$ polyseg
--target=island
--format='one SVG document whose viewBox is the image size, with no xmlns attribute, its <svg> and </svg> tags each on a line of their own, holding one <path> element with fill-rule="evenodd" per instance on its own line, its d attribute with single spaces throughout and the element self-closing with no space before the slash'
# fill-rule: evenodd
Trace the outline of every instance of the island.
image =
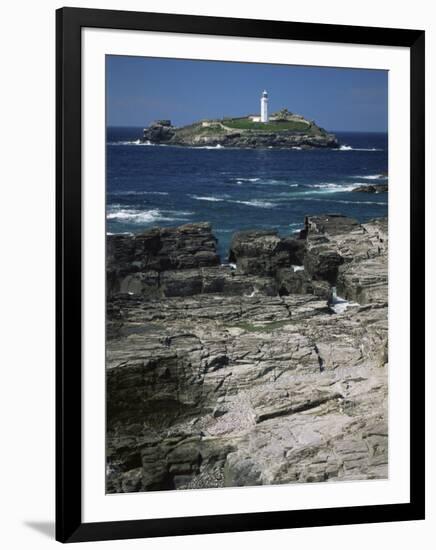
<svg viewBox="0 0 436 550">
<path fill-rule="evenodd" d="M 339 148 L 339 142 L 335 135 L 318 126 L 313 120 L 309 120 L 302 116 L 291 112 L 286 108 L 274 113 L 270 116 L 263 110 L 261 116 L 253 115 L 202 120 L 180 127 L 174 126 L 169 119 L 156 121 L 144 129 L 142 141 L 145 143 L 195 147 L 269 148 L 303 149 L 326 148 Z"/>
</svg>

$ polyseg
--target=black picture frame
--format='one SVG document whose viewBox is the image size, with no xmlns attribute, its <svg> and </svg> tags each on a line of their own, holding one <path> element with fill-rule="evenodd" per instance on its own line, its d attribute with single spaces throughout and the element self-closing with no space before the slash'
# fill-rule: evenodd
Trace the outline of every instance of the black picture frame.
<svg viewBox="0 0 436 550">
<path fill-rule="evenodd" d="M 56 228 L 57 234 L 56 314 L 57 368 L 56 393 L 56 540 L 63 542 L 90 541 L 304 527 L 401 521 L 425 519 L 424 441 L 424 280 L 424 144 L 425 136 L 424 113 L 424 73 L 425 31 L 414 30 L 225 18 L 71 8 L 61 8 L 56 12 L 56 73 L 57 147 L 56 154 L 57 204 Z M 82 304 L 81 153 L 81 54 L 82 44 L 81 31 L 83 27 L 278 39 L 406 47 L 410 49 L 411 69 L 410 87 L 411 145 L 410 153 L 411 227 L 411 256 L 410 411 L 410 502 L 394 504 L 190 517 L 82 523 L 81 420 Z"/>
</svg>

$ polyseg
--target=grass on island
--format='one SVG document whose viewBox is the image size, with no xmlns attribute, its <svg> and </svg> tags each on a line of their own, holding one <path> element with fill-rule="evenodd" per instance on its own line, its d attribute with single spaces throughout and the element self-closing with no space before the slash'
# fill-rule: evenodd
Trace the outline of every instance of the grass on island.
<svg viewBox="0 0 436 550">
<path fill-rule="evenodd" d="M 210 126 L 203 126 L 200 124 L 197 123 L 182 127 L 177 130 L 177 135 L 182 137 L 185 136 L 190 137 L 190 136 L 199 134 L 204 135 L 213 135 L 225 133 L 226 130 L 219 124 L 215 124 Z"/>
<path fill-rule="evenodd" d="M 281 120 L 271 121 L 267 123 L 254 122 L 246 116 L 239 118 L 225 118 L 219 121 L 215 121 L 203 126 L 201 122 L 185 126 L 177 129 L 177 136 L 183 138 L 189 138 L 196 135 L 213 136 L 227 133 L 232 130 L 236 130 L 262 132 L 268 133 L 285 131 L 298 132 L 311 135 L 326 135 L 326 132 L 315 124 L 306 120 Z"/>
<path fill-rule="evenodd" d="M 252 130 L 259 130 L 267 132 L 279 132 L 285 130 L 299 132 L 306 132 L 319 131 L 318 128 L 310 123 L 300 120 L 283 120 L 271 121 L 267 123 L 258 122 L 254 122 L 248 118 L 244 118 L 240 119 L 235 119 L 223 120 L 223 125 L 231 129 Z"/>
<path fill-rule="evenodd" d="M 218 124 L 214 125 L 208 126 L 203 126 L 199 127 L 197 131 L 203 134 L 216 134 L 225 133 L 225 129 L 222 125 Z"/>
</svg>

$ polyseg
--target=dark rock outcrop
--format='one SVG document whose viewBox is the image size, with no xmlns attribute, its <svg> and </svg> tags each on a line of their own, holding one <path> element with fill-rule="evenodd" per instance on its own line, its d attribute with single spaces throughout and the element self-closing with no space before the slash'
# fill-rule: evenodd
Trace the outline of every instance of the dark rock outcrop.
<svg viewBox="0 0 436 550">
<path fill-rule="evenodd" d="M 169 141 L 174 137 L 175 133 L 175 128 L 172 126 L 170 121 L 156 121 L 144 130 L 143 137 L 144 141 L 148 141 L 151 143 L 165 143 Z"/>
<path fill-rule="evenodd" d="M 229 260 L 237 265 L 237 272 L 247 275 L 251 275 L 274 276 L 279 269 L 289 267 L 293 265 L 301 265 L 304 256 L 305 242 L 301 240 L 289 238 L 280 238 L 276 230 L 253 230 L 238 232 L 233 236 L 230 247 Z"/>
<path fill-rule="evenodd" d="M 354 219 L 340 214 L 328 214 L 326 215 L 305 217 L 305 227 L 303 231 L 303 237 L 317 235 L 315 234 L 328 235 L 345 234 L 359 227 L 359 223 Z"/>
<path fill-rule="evenodd" d="M 294 294 L 310 294 L 327 299 L 330 293 L 330 284 L 325 280 L 312 279 L 305 268 L 299 269 L 293 268 L 289 268 L 281 269 L 277 272 L 276 277 L 279 294 L 283 296 Z"/>
<path fill-rule="evenodd" d="M 335 248 L 330 245 L 330 241 L 324 237 L 316 236 L 308 239 L 307 251 L 304 260 L 304 266 L 306 271 L 313 279 L 326 281 L 332 285 L 336 282 L 339 266 L 343 263 L 344 259 Z"/>
<path fill-rule="evenodd" d="M 210 223 L 194 223 L 180 226 L 176 228 L 155 228 L 138 235 L 114 235 L 109 237 L 107 241 L 107 271 L 108 291 L 109 295 L 118 292 L 131 292 L 135 294 L 149 294 L 155 292 L 159 285 L 159 274 L 164 271 L 171 270 L 178 270 L 216 266 L 220 265 L 220 259 L 216 249 L 216 239 L 212 233 Z"/>
<path fill-rule="evenodd" d="M 268 277 L 246 277 L 234 272 L 230 266 L 220 266 L 216 268 L 210 268 L 183 270 L 177 271 L 167 271 L 162 274 L 160 281 L 160 289 L 162 296 L 170 297 L 181 296 L 190 296 L 198 294 L 205 294 L 216 293 L 228 295 L 228 296 L 250 294 L 254 292 L 260 292 L 266 295 L 275 295 L 277 292 L 275 281 Z"/>
<path fill-rule="evenodd" d="M 388 192 L 388 185 L 386 184 L 378 184 L 376 185 L 363 185 L 359 186 L 352 190 L 354 192 L 374 193 L 375 194 L 384 193 Z"/>
</svg>

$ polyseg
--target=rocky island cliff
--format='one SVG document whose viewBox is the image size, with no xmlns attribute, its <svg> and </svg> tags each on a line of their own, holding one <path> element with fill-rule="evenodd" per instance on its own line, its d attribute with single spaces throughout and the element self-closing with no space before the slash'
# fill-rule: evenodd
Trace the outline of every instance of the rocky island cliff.
<svg viewBox="0 0 436 550">
<path fill-rule="evenodd" d="M 229 254 L 230 265 L 222 265 L 211 226 L 204 222 L 172 228 L 156 228 L 137 235 L 110 235 L 107 239 L 107 492 L 121 492 L 387 478 L 388 450 L 387 406 L 388 322 L 387 219 L 379 219 L 363 224 L 339 215 L 308 217 L 298 238 L 280 236 L 274 231 L 245 231 L 234 234 Z M 349 307 L 340 314 L 333 313 L 326 303 L 334 284 L 340 296 L 349 301 Z"/>
<path fill-rule="evenodd" d="M 312 121 L 284 109 L 272 115 L 267 123 L 253 121 L 253 116 L 238 117 L 199 121 L 187 126 L 177 127 L 172 125 L 170 120 L 159 120 L 144 129 L 143 141 L 152 144 L 160 144 L 196 147 L 270 148 L 300 148 L 304 149 L 319 148 L 336 148 L 340 146 L 335 135 L 328 132 Z"/>
</svg>

